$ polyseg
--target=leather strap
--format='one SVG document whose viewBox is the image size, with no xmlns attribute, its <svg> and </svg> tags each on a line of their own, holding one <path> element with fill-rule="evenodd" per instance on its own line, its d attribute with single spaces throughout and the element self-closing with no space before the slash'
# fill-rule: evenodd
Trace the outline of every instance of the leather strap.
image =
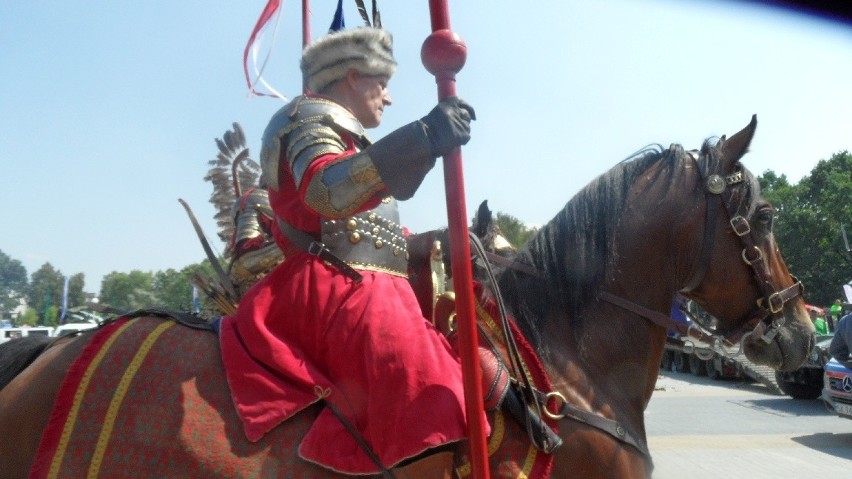
<svg viewBox="0 0 852 479">
<path fill-rule="evenodd" d="M 328 249 L 325 244 L 306 233 L 294 227 L 279 217 L 275 217 L 280 231 L 295 245 L 301 250 L 319 258 L 336 268 L 342 273 L 357 283 L 363 279 L 362 275 Z"/>
<path fill-rule="evenodd" d="M 581 409 L 565 400 L 556 413 L 588 425 L 606 433 L 623 443 L 630 445 L 637 449 L 648 460 L 648 471 L 653 468 L 652 458 L 647 445 L 645 441 L 633 435 L 623 424 L 595 413 Z M 535 395 L 542 401 L 547 401 L 548 398 L 546 394 L 538 390 L 534 390 Z"/>
<path fill-rule="evenodd" d="M 394 474 L 383 465 L 380 459 L 363 437 L 345 417 L 329 402 L 325 400 L 325 406 L 333 413 L 352 436 L 355 439 L 359 446 L 377 466 L 381 472 L 381 476 L 386 479 L 393 479 L 395 478 Z"/>
</svg>

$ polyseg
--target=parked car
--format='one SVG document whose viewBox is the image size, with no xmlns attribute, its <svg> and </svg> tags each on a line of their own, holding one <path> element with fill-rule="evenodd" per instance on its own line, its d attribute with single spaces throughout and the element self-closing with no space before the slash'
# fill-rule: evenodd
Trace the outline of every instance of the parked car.
<svg viewBox="0 0 852 479">
<path fill-rule="evenodd" d="M 0 343 L 3 343 L 13 339 L 29 336 L 37 335 L 48 336 L 52 336 L 54 327 L 38 326 L 36 327 L 26 327 L 4 328 L 0 329 Z"/>
<path fill-rule="evenodd" d="M 776 382 L 783 393 L 795 399 L 816 399 L 820 397 L 823 390 L 824 367 L 829 360 L 828 348 L 834 335 L 819 335 L 806 362 L 797 370 L 784 372 L 776 371 L 775 376 Z"/>
<path fill-rule="evenodd" d="M 83 331 L 97 327 L 97 323 L 82 322 L 68 323 L 60 325 L 56 327 L 52 335 L 53 336 L 58 337 L 75 334 L 79 332 Z"/>
<path fill-rule="evenodd" d="M 852 369 L 848 366 L 852 365 L 848 362 L 844 364 L 833 358 L 825 365 L 824 383 L 824 387 L 822 391 L 822 399 L 831 410 L 836 414 L 841 417 L 852 419 Z"/>
</svg>

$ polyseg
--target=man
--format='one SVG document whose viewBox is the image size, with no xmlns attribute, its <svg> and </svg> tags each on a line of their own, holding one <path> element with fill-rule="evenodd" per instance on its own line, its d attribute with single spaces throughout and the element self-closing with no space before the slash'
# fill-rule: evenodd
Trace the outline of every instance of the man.
<svg viewBox="0 0 852 479">
<path fill-rule="evenodd" d="M 842 318 L 837 323 L 834 336 L 829 346 L 829 354 L 838 361 L 843 363 L 848 367 L 852 366 L 852 358 L 850 358 L 850 351 L 852 351 L 852 314 L 848 314 Z"/>
<path fill-rule="evenodd" d="M 391 35 L 383 30 L 365 27 L 329 33 L 304 49 L 301 64 L 304 80 L 311 93 L 294 99 L 273 116 L 264 134 L 261 158 L 263 176 L 277 224 L 276 239 L 287 259 L 245 294 L 234 317 L 224 318 L 221 325 L 222 353 L 232 394 L 247 436 L 251 441 L 320 399 L 327 404 L 300 445 L 299 456 L 330 469 L 351 474 L 375 474 L 383 467 L 393 467 L 396 477 L 451 478 L 454 443 L 464 438 L 466 424 L 460 362 L 443 337 L 423 317 L 407 279 L 406 242 L 399 223 L 396 199 L 410 199 L 438 157 L 469 141 L 473 108 L 457 98 L 442 101 L 425 117 L 402 127 L 371 145 L 363 129 L 379 126 L 384 108 L 392 103 L 386 87 L 395 69 Z M 374 453 L 381 465 L 369 458 Z"/>
<path fill-rule="evenodd" d="M 836 331 L 836 324 L 839 320 L 842 314 L 842 303 L 840 299 L 836 299 L 829 309 L 829 313 L 827 316 L 828 323 L 828 327 L 830 331 Z"/>
<path fill-rule="evenodd" d="M 815 310 L 811 309 L 810 312 L 811 319 L 815 329 L 816 335 L 828 335 L 828 331 L 826 322 L 824 318 Z"/>
</svg>

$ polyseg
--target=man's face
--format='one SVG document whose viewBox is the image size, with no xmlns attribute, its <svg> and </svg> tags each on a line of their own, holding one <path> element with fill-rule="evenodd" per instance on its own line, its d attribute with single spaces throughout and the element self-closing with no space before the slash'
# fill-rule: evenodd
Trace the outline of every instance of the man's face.
<svg viewBox="0 0 852 479">
<path fill-rule="evenodd" d="M 366 128 L 372 128 L 376 127 L 380 124 L 384 107 L 391 104 L 391 99 L 387 88 L 389 80 L 388 76 L 369 76 L 358 73 L 353 77 L 351 85 L 352 85 L 354 96 L 349 106 L 355 116 L 362 124 Z"/>
</svg>

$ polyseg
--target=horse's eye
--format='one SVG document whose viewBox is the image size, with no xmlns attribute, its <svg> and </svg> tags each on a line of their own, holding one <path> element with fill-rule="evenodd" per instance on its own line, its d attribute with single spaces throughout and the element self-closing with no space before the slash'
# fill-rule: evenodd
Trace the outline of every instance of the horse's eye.
<svg viewBox="0 0 852 479">
<path fill-rule="evenodd" d="M 765 208 L 758 212 L 757 216 L 757 220 L 762 224 L 767 225 L 771 223 L 775 214 L 771 208 Z"/>
</svg>

